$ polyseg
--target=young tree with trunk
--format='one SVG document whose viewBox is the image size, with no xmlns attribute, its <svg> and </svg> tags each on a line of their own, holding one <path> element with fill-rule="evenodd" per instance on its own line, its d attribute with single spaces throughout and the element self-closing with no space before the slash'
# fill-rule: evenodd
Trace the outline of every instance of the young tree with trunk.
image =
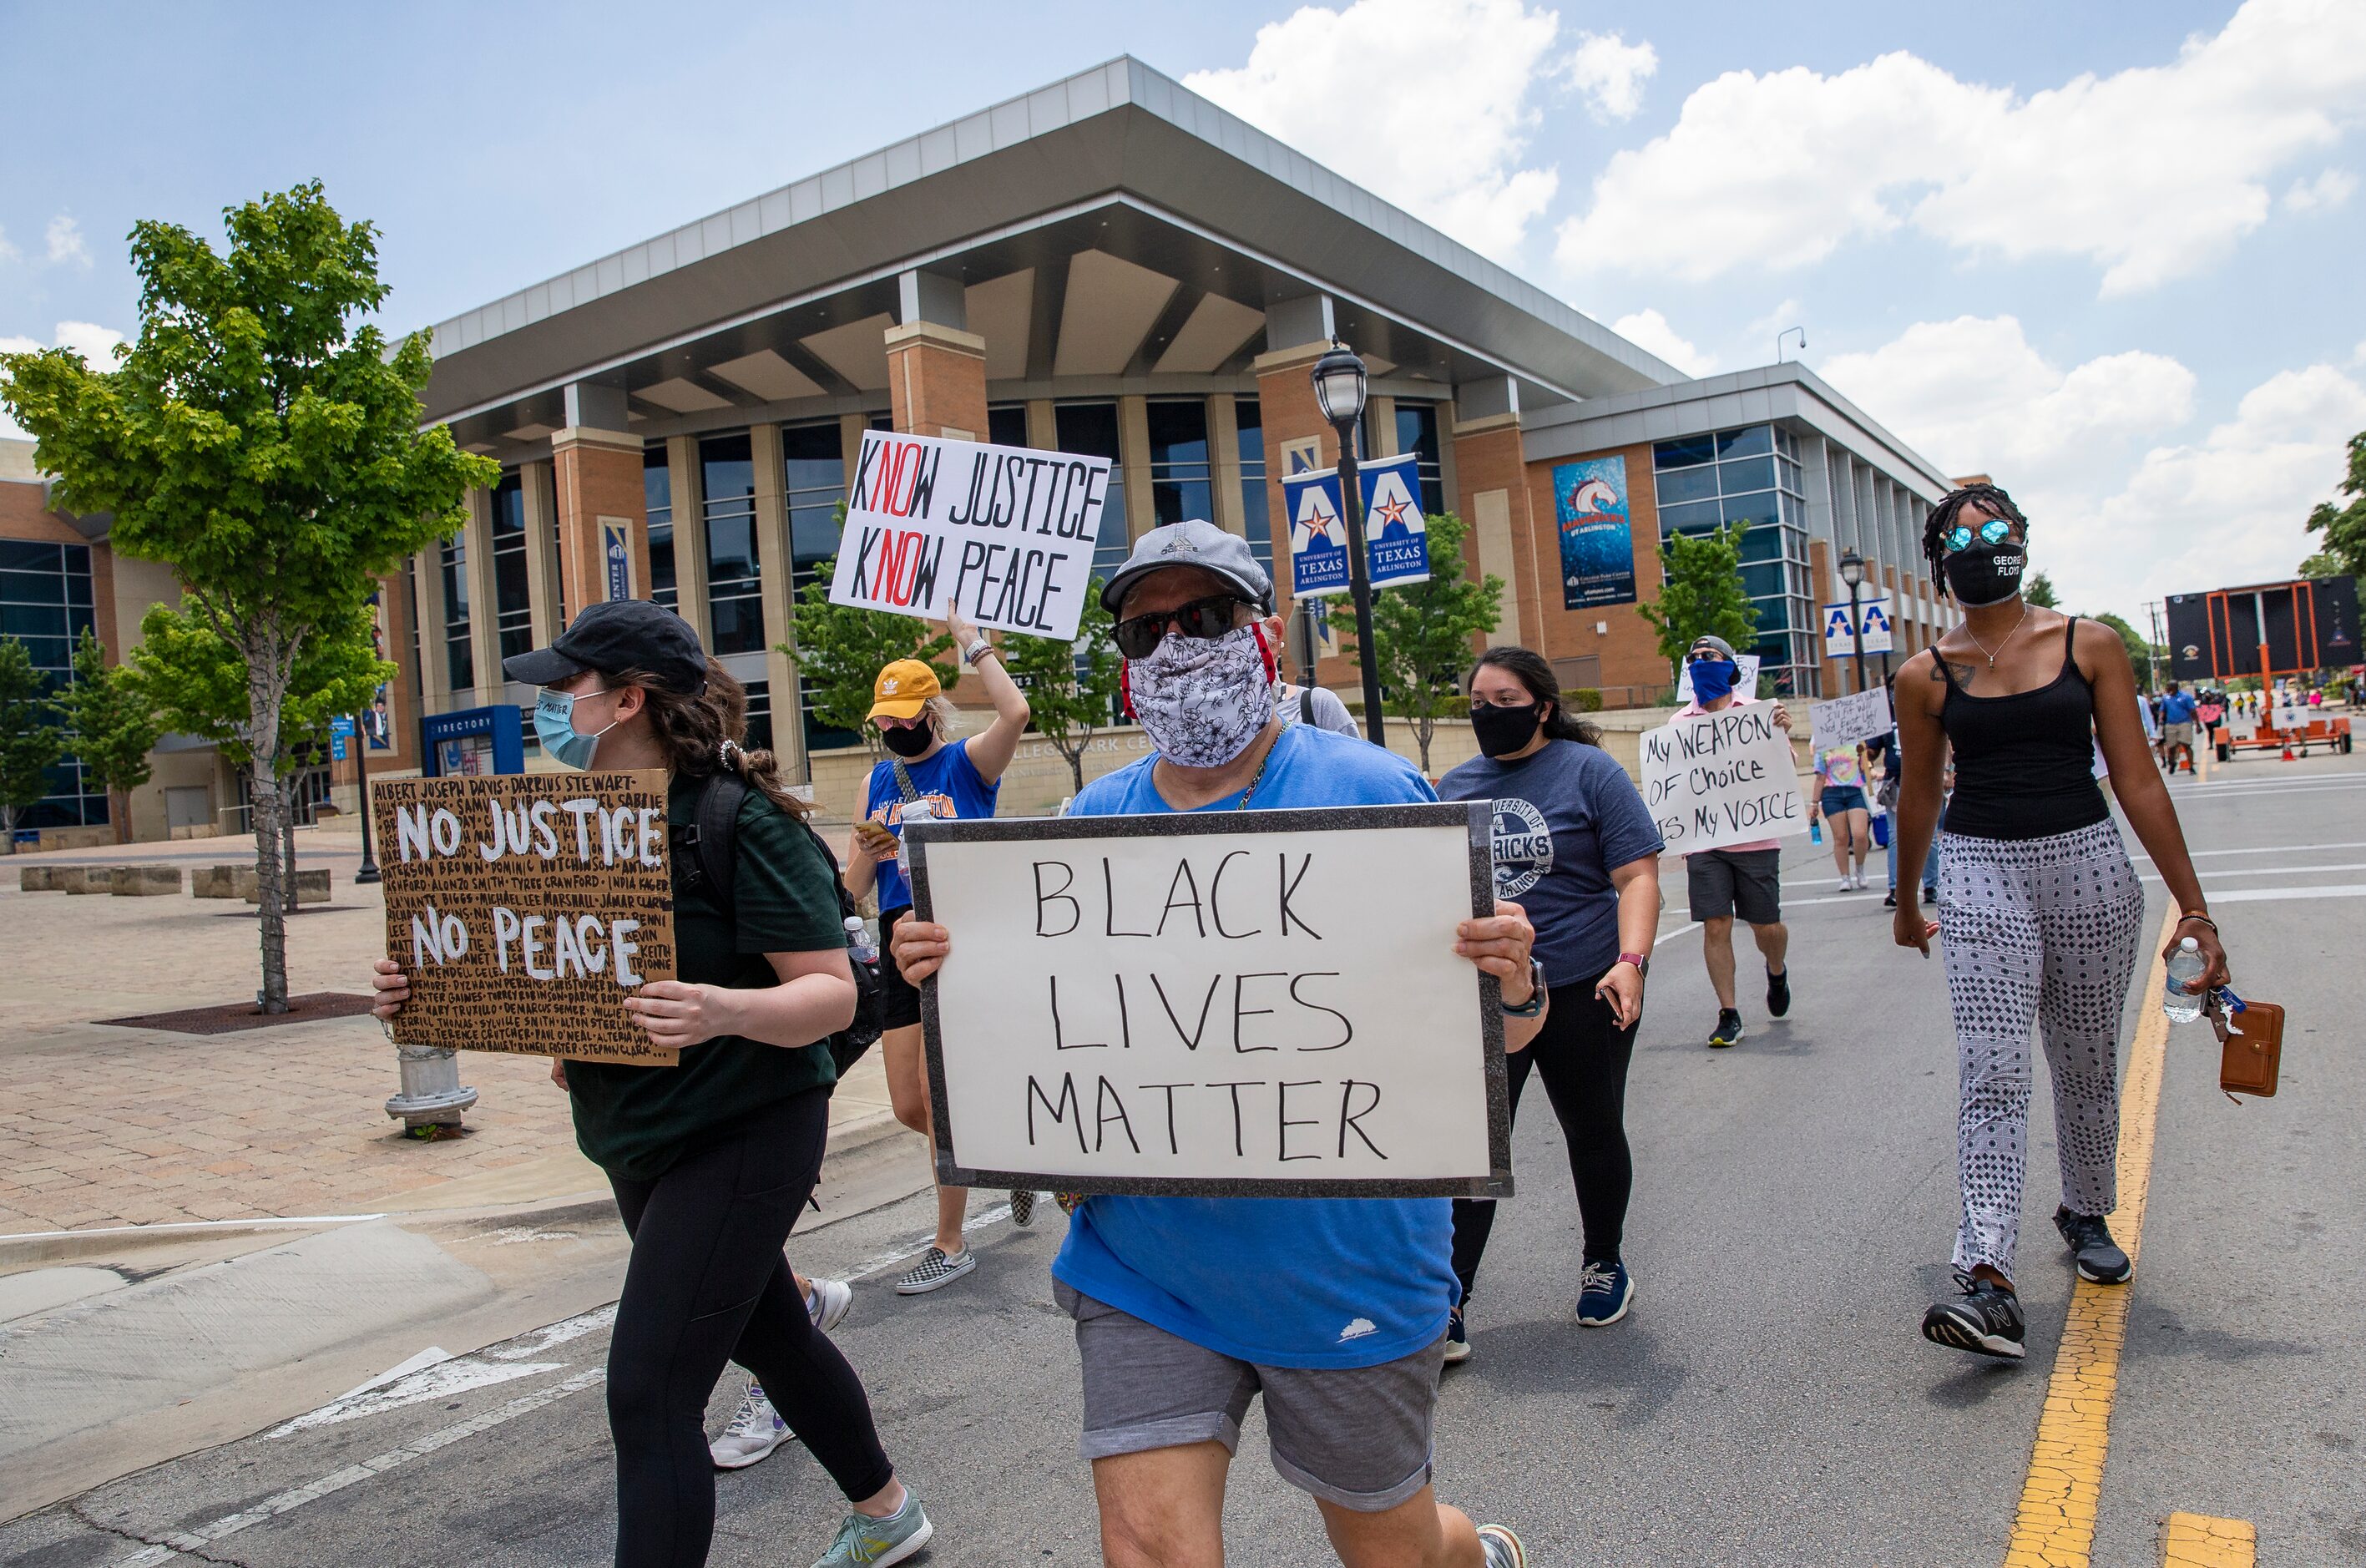
<svg viewBox="0 0 2366 1568">
<path fill-rule="evenodd" d="M 1638 614 L 1656 629 L 1658 648 L 1670 665 L 1672 682 L 1678 661 L 1701 636 L 1715 635 L 1745 652 L 1754 641 L 1757 615 L 1741 575 L 1739 550 L 1741 526 L 1719 527 L 1704 535 L 1671 534 L 1662 545 L 1663 582 L 1656 604 L 1638 604 Z"/>
<path fill-rule="evenodd" d="M 172 567 L 189 613 L 236 653 L 248 702 L 233 728 L 252 775 L 265 1011 L 286 1010 L 283 837 L 289 812 L 276 768 L 288 748 L 282 728 L 298 663 L 310 641 L 366 601 L 381 573 L 463 525 L 466 490 L 497 482 L 498 464 L 456 449 L 446 428 L 419 425 L 431 355 L 423 331 L 390 346 L 370 318 L 385 301 L 372 224 L 344 222 L 313 182 L 225 211 L 226 250 L 175 224 L 143 220 L 131 232 L 131 262 L 141 284 L 138 340 L 117 349 L 113 370 L 94 370 L 68 349 L 0 355 L 0 399 L 38 441 L 36 463 L 59 478 L 58 502 L 82 512 L 112 512 L 112 547 Z"/>
<path fill-rule="evenodd" d="M 1430 773 L 1429 752 L 1438 718 L 1466 707 L 1460 689 L 1462 675 L 1473 657 L 1472 640 L 1494 630 L 1500 623 L 1504 580 L 1492 574 L 1475 581 L 1467 576 L 1461 551 L 1468 527 L 1450 511 L 1425 519 L 1430 575 L 1426 581 L 1382 590 L 1373 595 L 1372 618 L 1377 663 L 1388 714 L 1408 720 L 1413 729 L 1424 774 Z M 1347 658 L 1358 658 L 1353 600 L 1341 594 L 1330 609 L 1331 623 Z"/>
<path fill-rule="evenodd" d="M 87 627 L 82 633 L 73 656 L 72 683 L 56 697 L 57 709 L 70 735 L 69 748 L 86 772 L 107 789 L 117 843 L 129 842 L 129 793 L 148 782 L 152 771 L 149 758 L 159 733 L 154 709 L 132 670 L 107 664 L 104 647 Z"/>
<path fill-rule="evenodd" d="M 63 751 L 63 735 L 45 690 L 45 683 L 23 642 L 12 637 L 0 637 L 0 840 L 12 849 L 17 815 L 50 794 L 48 772 Z"/>
<path fill-rule="evenodd" d="M 1103 581 L 1096 576 L 1087 591 L 1074 642 L 1014 634 L 1007 635 L 1002 645 L 1006 670 L 1028 695 L 1032 726 L 1068 763 L 1076 793 L 1084 787 L 1082 759 L 1096 731 L 1109 724 L 1119 692 L 1121 660 L 1110 636 L 1114 619 L 1099 602 Z"/>
</svg>

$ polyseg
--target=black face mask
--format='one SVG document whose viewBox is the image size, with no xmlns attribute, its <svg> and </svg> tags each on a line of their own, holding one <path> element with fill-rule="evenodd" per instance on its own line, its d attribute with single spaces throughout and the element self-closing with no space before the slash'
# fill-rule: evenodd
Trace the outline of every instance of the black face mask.
<svg viewBox="0 0 2366 1568">
<path fill-rule="evenodd" d="M 1539 704 L 1512 708 L 1480 703 L 1471 708 L 1471 722 L 1481 751 L 1491 759 L 1519 750 L 1533 739 L 1540 721 Z"/>
<path fill-rule="evenodd" d="M 2020 591 L 2027 553 L 2024 546 L 2009 540 L 1996 544 L 1976 543 L 1947 557 L 1944 566 L 1950 590 L 1957 604 L 1966 607 L 1978 607 L 2003 602 Z"/>
<path fill-rule="evenodd" d="M 881 730 L 883 742 L 890 751 L 906 760 L 914 760 L 928 750 L 934 738 L 930 726 L 924 724 L 911 727 L 883 726 Z"/>
</svg>

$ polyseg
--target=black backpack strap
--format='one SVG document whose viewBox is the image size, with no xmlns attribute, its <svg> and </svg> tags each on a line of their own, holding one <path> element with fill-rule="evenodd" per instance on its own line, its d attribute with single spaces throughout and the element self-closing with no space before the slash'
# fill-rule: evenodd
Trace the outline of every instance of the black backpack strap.
<svg viewBox="0 0 2366 1568">
<path fill-rule="evenodd" d="M 673 834 L 675 849 L 691 853 L 690 870 L 710 888 L 710 896 L 727 915 L 735 908 L 737 822 L 748 791 L 747 782 L 735 773 L 718 772 L 705 779 L 693 804 L 692 822 Z"/>
</svg>

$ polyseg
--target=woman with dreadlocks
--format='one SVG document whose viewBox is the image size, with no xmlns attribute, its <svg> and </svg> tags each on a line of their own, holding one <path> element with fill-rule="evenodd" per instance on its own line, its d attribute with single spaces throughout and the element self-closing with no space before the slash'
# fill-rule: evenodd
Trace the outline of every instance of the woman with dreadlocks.
<svg viewBox="0 0 2366 1568">
<path fill-rule="evenodd" d="M 2107 1285 L 2126 1281 L 2132 1266 L 2104 1220 L 2116 1204 L 2116 1038 L 2143 927 L 2144 893 L 2091 770 L 2093 745 L 2099 741 L 2119 804 L 2181 912 L 2170 942 L 2193 937 L 2207 964 L 2196 990 L 2226 983 L 2226 964 L 2163 779 L 2151 764 L 2132 668 L 2120 637 L 2108 626 L 2031 604 L 2022 594 L 2028 523 L 2002 489 L 1981 483 L 1955 490 L 1929 514 L 1923 547 L 1935 576 L 1964 610 L 1964 621 L 1899 670 L 1894 699 L 1905 772 L 1898 804 L 1898 847 L 1907 865 L 1921 863 L 1935 831 L 1943 831 L 1938 923 L 1927 923 L 1910 879 L 1899 884 L 1895 941 L 1929 955 L 1930 937 L 1940 932 L 1959 1053 L 1958 1149 L 1963 1215 L 1953 1259 L 1962 1294 L 1930 1307 L 1921 1328 L 1935 1344 L 2014 1359 L 2024 1355 L 2024 1319 L 2011 1280 L 2024 1176 L 2033 1021 L 2041 1025 L 2052 1077 L 2063 1200 L 2054 1218 L 2081 1277 Z M 1948 746 L 1954 750 L 1957 784 L 1940 824 L 1941 776 Z"/>
</svg>

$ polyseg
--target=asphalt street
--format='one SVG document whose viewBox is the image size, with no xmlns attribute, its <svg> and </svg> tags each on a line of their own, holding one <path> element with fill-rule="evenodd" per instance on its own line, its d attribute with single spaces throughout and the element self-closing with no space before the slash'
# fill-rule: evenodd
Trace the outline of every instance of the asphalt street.
<svg viewBox="0 0 2366 1568">
<path fill-rule="evenodd" d="M 1447 1374 L 1436 1453 L 1441 1495 L 1522 1531 L 1536 1564 L 1988 1564 L 2002 1561 L 2072 1283 L 2048 1222 L 2058 1195 L 2046 1095 L 2037 1095 L 2020 1273 L 2032 1348 L 2025 1364 L 1977 1360 L 1922 1342 L 1919 1314 L 1942 1292 L 1955 1219 L 1955 1059 L 1940 964 L 1893 947 L 1880 892 L 1836 892 L 1828 856 L 1800 840 L 1785 856 L 1796 1007 L 1770 1024 L 1744 948 L 1746 1043 L 1727 1053 L 1703 1045 L 1715 1013 L 1675 864 L 1628 1099 L 1637 1177 L 1626 1248 L 1639 1288 L 1630 1319 L 1601 1331 L 1575 1325 L 1579 1224 L 1558 1129 L 1538 1094 L 1516 1131 L 1517 1196 L 1501 1220 L 1470 1315 L 1475 1358 Z M 2366 1244 L 2366 1083 L 2350 1069 L 2366 992 L 2366 769 L 2353 758 L 2247 759 L 2173 786 L 2243 992 L 2289 1006 L 2282 1094 L 2234 1105 L 2215 1089 L 2216 1043 L 2203 1024 L 2170 1031 L 2146 1224 L 2119 1380 L 2093 1562 L 2156 1563 L 2162 1518 L 2180 1509 L 2253 1522 L 2264 1563 L 2366 1562 L 2366 1316 L 2355 1281 Z M 445 1365 L 303 1424 L 184 1458 L 0 1528 L 0 1562 L 37 1568 L 208 1561 L 523 1568 L 606 1562 L 614 1519 L 601 1370 L 607 1335 L 598 1314 Z M 1052 1304 L 1047 1268 L 1063 1227 L 1055 1209 L 1017 1232 L 979 1195 L 976 1273 L 937 1296 L 900 1300 L 887 1287 L 927 1228 L 925 1195 L 797 1237 L 792 1255 L 806 1272 L 862 1274 L 840 1342 L 868 1382 L 889 1450 L 937 1519 L 940 1564 L 1087 1564 L 1098 1561 L 1089 1476 L 1076 1450 L 1079 1400 L 1068 1322 Z M 826 1545 L 841 1506 L 819 1469 L 794 1447 L 720 1482 L 715 1563 L 805 1563 Z M 1273 1473 L 1253 1416 L 1227 1502 L 1231 1561 L 1250 1565 L 1329 1562 L 1313 1507 Z M 2162 919 L 2155 881 L 2146 931 Z"/>
</svg>

